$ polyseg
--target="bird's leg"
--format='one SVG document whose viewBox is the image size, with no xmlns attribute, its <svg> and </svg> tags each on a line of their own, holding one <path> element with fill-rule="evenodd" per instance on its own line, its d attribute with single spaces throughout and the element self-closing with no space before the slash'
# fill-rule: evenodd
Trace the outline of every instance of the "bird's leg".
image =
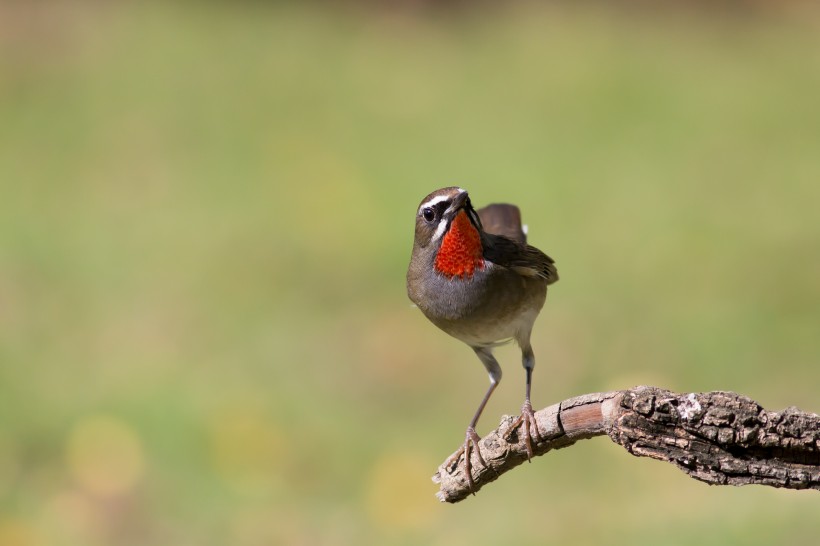
<svg viewBox="0 0 820 546">
<path fill-rule="evenodd" d="M 472 475 L 471 451 L 474 447 L 478 460 L 485 469 L 488 466 L 481 453 L 479 444 L 480 438 L 476 432 L 475 427 L 479 418 L 498 382 L 491 382 L 490 387 L 488 388 L 483 399 L 466 430 L 464 443 L 460 449 L 447 461 L 446 466 L 449 467 L 457 463 L 459 457 L 463 454 L 464 458 L 464 473 L 468 482 L 470 491 L 473 492 L 475 488 L 475 484 Z"/>
<path fill-rule="evenodd" d="M 510 430 L 513 430 L 521 424 L 523 427 L 523 433 L 527 454 L 528 462 L 533 456 L 532 441 L 541 442 L 542 438 L 535 418 L 530 399 L 532 373 L 534 366 L 534 355 L 529 345 L 522 348 L 522 357 L 523 363 L 526 373 L 526 383 L 525 400 L 522 406 L 521 414 L 516 422 Z"/>
<path fill-rule="evenodd" d="M 474 492 L 475 486 L 471 472 L 472 468 L 471 459 L 471 446 L 474 446 L 476 454 L 483 467 L 489 468 L 482 455 L 479 444 L 480 438 L 474 429 L 490 397 L 500 381 L 501 375 L 501 369 L 489 348 L 473 348 L 490 375 L 490 385 L 466 430 L 464 445 L 447 461 L 445 466 L 449 467 L 455 464 L 460 456 L 464 454 L 464 471 L 471 492 Z"/>
</svg>

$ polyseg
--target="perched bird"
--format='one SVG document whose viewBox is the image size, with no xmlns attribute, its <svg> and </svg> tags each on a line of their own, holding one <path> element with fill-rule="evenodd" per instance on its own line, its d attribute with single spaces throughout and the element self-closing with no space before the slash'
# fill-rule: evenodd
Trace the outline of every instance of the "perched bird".
<svg viewBox="0 0 820 546">
<path fill-rule="evenodd" d="M 407 275 L 407 295 L 430 321 L 446 333 L 464 342 L 472 348 L 488 372 L 490 385 L 467 428 L 463 446 L 450 461 L 455 462 L 463 453 L 466 474 L 470 487 L 474 486 L 471 474 L 470 454 L 472 443 L 482 465 L 486 466 L 478 444 L 480 439 L 475 430 L 478 419 L 501 378 L 502 371 L 492 351 L 497 346 L 514 339 L 521 349 L 526 376 L 525 398 L 518 424 L 524 427 L 524 435 L 528 456 L 532 457 L 531 440 L 540 438 L 530 400 L 531 379 L 535 361 L 530 339 L 533 324 L 545 301 L 548 286 L 558 280 L 558 273 L 551 258 L 536 248 L 528 245 L 517 206 L 507 204 L 494 204 L 475 211 L 467 191 L 458 187 L 448 187 L 434 191 L 424 198 L 416 211 L 414 244 Z"/>
</svg>

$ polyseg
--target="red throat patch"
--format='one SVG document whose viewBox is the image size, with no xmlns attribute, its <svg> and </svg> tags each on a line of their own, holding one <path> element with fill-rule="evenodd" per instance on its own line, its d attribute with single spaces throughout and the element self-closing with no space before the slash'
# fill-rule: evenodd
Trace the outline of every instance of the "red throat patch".
<svg viewBox="0 0 820 546">
<path fill-rule="evenodd" d="M 438 253 L 435 260 L 435 269 L 448 277 L 471 278 L 476 269 L 484 269 L 483 252 L 479 233 L 468 217 L 465 211 L 461 210 L 453 220 L 448 231 L 444 236 Z"/>
</svg>

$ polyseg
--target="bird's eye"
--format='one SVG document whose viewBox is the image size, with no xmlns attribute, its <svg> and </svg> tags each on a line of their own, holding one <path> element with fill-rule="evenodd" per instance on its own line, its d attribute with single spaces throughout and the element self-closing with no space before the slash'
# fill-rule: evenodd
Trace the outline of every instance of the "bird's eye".
<svg viewBox="0 0 820 546">
<path fill-rule="evenodd" d="M 426 207 L 428 208 L 423 209 L 422 214 L 424 219 L 428 222 L 432 222 L 435 218 L 435 214 L 432 208 Z"/>
</svg>

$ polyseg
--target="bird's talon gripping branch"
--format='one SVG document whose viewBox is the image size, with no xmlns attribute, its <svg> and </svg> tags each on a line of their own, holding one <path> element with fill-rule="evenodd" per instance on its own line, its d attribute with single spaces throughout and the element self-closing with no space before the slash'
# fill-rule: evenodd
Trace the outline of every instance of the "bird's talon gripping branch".
<svg viewBox="0 0 820 546">
<path fill-rule="evenodd" d="M 532 442 L 541 443 L 543 439 L 538 428 L 537 423 L 530 401 L 528 400 L 524 402 L 520 415 L 510 428 L 507 436 L 507 440 L 511 436 L 513 432 L 520 427 L 522 430 L 522 434 L 526 448 L 527 458 L 530 462 L 534 454 L 532 446 Z"/>
<path fill-rule="evenodd" d="M 489 468 L 481 453 L 479 444 L 480 442 L 480 438 L 472 427 L 467 428 L 465 442 L 464 446 L 465 450 L 465 474 L 469 484 L 470 490 L 473 495 L 475 494 L 475 484 L 472 475 L 472 469 L 470 449 L 470 443 L 474 445 L 476 454 L 479 461 L 484 468 Z"/>
<path fill-rule="evenodd" d="M 473 427 L 469 427 L 466 431 L 464 444 L 447 460 L 444 466 L 450 469 L 455 469 L 461 456 L 464 455 L 464 474 L 467 480 L 469 489 L 472 494 L 475 494 L 475 483 L 472 476 L 471 446 L 474 446 L 475 452 L 479 461 L 484 468 L 491 468 L 486 462 L 483 457 L 479 446 L 480 438 Z"/>
</svg>

